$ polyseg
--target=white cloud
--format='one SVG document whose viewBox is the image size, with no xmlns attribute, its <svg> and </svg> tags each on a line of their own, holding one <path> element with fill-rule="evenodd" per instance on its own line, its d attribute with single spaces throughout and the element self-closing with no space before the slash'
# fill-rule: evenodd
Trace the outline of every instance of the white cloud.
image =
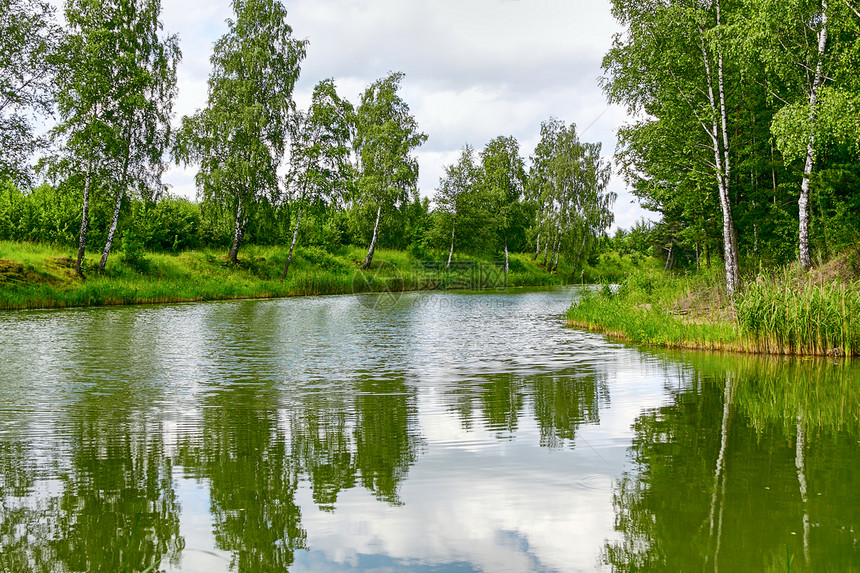
<svg viewBox="0 0 860 573">
<path fill-rule="evenodd" d="M 355 103 L 366 85 L 394 70 L 406 73 L 402 93 L 429 139 L 418 155 L 421 172 L 419 184 L 423 196 L 432 196 L 445 165 L 453 160 L 466 142 L 479 149 L 497 135 L 513 135 L 520 141 L 522 154 L 528 158 L 538 140 L 540 123 L 552 116 L 578 125 L 585 141 L 601 141 L 606 156 L 614 152 L 616 128 L 627 118 L 622 109 L 608 106 L 598 84 L 601 60 L 617 30 L 608 0 L 433 0 L 285 0 L 294 37 L 309 39 L 308 53 L 296 91 L 296 102 L 306 106 L 313 86 L 323 78 L 334 77 L 341 94 Z M 189 114 L 205 104 L 209 59 L 213 42 L 226 31 L 225 19 L 232 15 L 229 1 L 173 0 L 164 6 L 165 30 L 179 35 L 184 58 L 179 71 L 180 91 L 176 115 Z M 646 212 L 633 205 L 621 179 L 616 176 L 611 187 L 618 193 L 616 225 L 628 227 Z M 175 170 L 166 178 L 178 193 L 188 194 L 188 172 L 182 172 L 183 181 L 174 178 Z"/>
</svg>

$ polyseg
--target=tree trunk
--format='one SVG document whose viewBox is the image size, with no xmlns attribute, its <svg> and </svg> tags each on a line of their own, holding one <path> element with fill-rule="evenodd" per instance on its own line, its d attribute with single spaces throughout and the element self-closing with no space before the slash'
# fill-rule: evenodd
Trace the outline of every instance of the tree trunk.
<svg viewBox="0 0 860 573">
<path fill-rule="evenodd" d="M 721 152 L 720 139 L 721 127 L 718 120 L 718 106 L 713 85 L 711 66 L 704 42 L 703 35 L 701 47 L 706 73 L 709 103 L 713 112 L 713 120 L 710 135 L 715 159 L 716 173 L 721 209 L 723 217 L 723 235 L 727 293 L 730 297 L 738 288 L 739 272 L 739 264 L 737 255 L 735 234 L 729 192 L 729 178 L 730 168 L 728 164 L 724 165 L 723 160 L 729 158 L 727 148 L 725 155 Z M 718 72 L 718 83 L 721 89 L 721 101 L 719 117 L 724 117 L 724 94 L 722 88 L 722 77 L 723 73 L 721 52 L 720 52 Z M 727 147 L 728 138 L 725 124 L 722 128 L 723 147 Z M 719 1 L 717 3 L 717 25 L 720 25 Z"/>
<path fill-rule="evenodd" d="M 546 270 L 548 251 L 549 243 L 547 242 L 544 247 L 543 264 L 543 265 Z"/>
<path fill-rule="evenodd" d="M 664 266 L 664 272 L 668 272 L 671 268 L 671 265 L 673 253 L 674 243 L 670 243 L 670 248 L 669 246 L 666 262 Z"/>
<path fill-rule="evenodd" d="M 89 197 L 92 178 L 92 159 L 89 158 L 85 178 L 82 211 L 82 219 L 79 237 L 78 251 L 76 265 L 76 272 L 79 277 L 84 278 L 82 270 L 82 263 L 85 253 L 87 238 L 87 234 L 89 219 Z"/>
<path fill-rule="evenodd" d="M 507 275 L 509 272 L 509 253 L 507 241 L 506 239 L 504 244 L 505 264 L 505 269 L 506 281 L 507 279 Z"/>
<path fill-rule="evenodd" d="M 98 268 L 98 272 L 100 275 L 104 271 L 111 248 L 118 222 L 118 219 L 121 208 L 122 202 L 125 192 L 123 188 L 120 188 L 118 192 L 112 219 L 107 238 Z"/>
<path fill-rule="evenodd" d="M 291 244 L 289 251 L 288 256 L 282 275 L 282 283 L 286 278 L 293 254 L 295 245 L 296 245 L 299 231 L 299 227 L 301 219 L 302 209 L 300 205 L 297 215 L 297 219 L 295 227 Z"/>
<path fill-rule="evenodd" d="M 558 268 L 560 252 L 561 242 L 561 234 L 559 231 L 559 237 L 557 241 L 557 247 L 554 252 L 553 260 L 551 264 L 552 265 L 551 272 L 555 272 Z"/>
<path fill-rule="evenodd" d="M 376 246 L 378 235 L 379 226 L 381 218 L 381 206 L 379 206 L 377 213 L 376 221 L 372 238 L 366 258 L 360 269 L 366 269 L 370 267 Z"/>
<path fill-rule="evenodd" d="M 238 262 L 238 257 L 237 259 L 238 252 L 244 233 L 244 216 L 242 206 L 241 199 L 237 198 L 237 209 L 234 230 L 234 236 L 232 244 L 228 254 L 228 259 L 234 264 Z"/>
<path fill-rule="evenodd" d="M 811 130 L 808 138 L 805 164 L 799 201 L 799 261 L 802 268 L 807 271 L 812 265 L 809 246 L 809 215 L 810 181 L 816 158 L 815 146 L 815 125 L 817 118 L 817 108 L 819 93 L 823 76 L 823 62 L 827 39 L 827 4 L 825 0 L 822 4 L 822 18 L 821 29 L 818 36 L 818 59 L 809 101 Z"/>
<path fill-rule="evenodd" d="M 447 260 L 446 269 L 450 267 L 452 260 L 454 250 L 455 228 L 455 224 L 452 223 L 451 242 L 450 247 L 449 256 Z"/>
<path fill-rule="evenodd" d="M 128 169 L 130 158 L 130 152 L 127 148 L 123 164 L 122 176 L 120 183 L 115 206 L 110 227 L 98 269 L 99 274 L 103 273 L 112 245 L 124 196 L 126 190 L 127 182 Z"/>
<path fill-rule="evenodd" d="M 537 235 L 536 240 L 536 249 L 535 254 L 532 261 L 536 261 L 538 256 L 539 256 L 540 250 L 540 235 L 541 237 L 540 231 Z"/>
<path fill-rule="evenodd" d="M 577 255 L 576 260 L 576 266 L 582 268 L 582 260 L 584 249 L 587 239 L 587 234 L 584 233 L 582 239 Z"/>
</svg>

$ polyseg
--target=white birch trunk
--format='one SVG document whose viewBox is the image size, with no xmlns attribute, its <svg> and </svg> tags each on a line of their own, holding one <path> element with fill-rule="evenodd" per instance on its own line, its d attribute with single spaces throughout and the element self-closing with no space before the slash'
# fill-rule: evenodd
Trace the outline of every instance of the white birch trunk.
<svg viewBox="0 0 860 573">
<path fill-rule="evenodd" d="M 92 178 L 92 157 L 89 157 L 85 178 L 82 211 L 82 219 L 79 237 L 78 251 L 76 265 L 76 273 L 79 277 L 84 278 L 82 270 L 82 263 L 85 253 L 87 239 L 87 235 L 89 219 L 89 201 L 90 189 Z"/>
<path fill-rule="evenodd" d="M 238 262 L 237 256 L 239 247 L 243 236 L 244 226 L 243 218 L 244 218 L 241 199 L 237 197 L 237 208 L 233 241 L 228 256 L 229 260 L 235 264 Z"/>
<path fill-rule="evenodd" d="M 455 225 L 452 223 L 451 241 L 448 259 L 447 260 L 446 269 L 450 267 L 452 260 L 454 249 L 455 229 Z"/>
<path fill-rule="evenodd" d="M 809 215 L 810 179 L 816 161 L 815 142 L 815 125 L 817 118 L 818 99 L 823 77 L 823 60 L 827 39 L 827 3 L 825 0 L 822 4 L 822 20 L 821 29 L 818 35 L 818 60 L 809 99 L 810 113 L 810 124 L 811 128 L 807 144 L 805 164 L 799 200 L 799 261 L 802 268 L 807 271 L 812 265 L 809 244 Z"/>
<path fill-rule="evenodd" d="M 362 269 L 366 269 L 370 267 L 374 253 L 378 237 L 378 232 L 381 216 L 381 206 L 379 206 L 377 213 L 376 221 L 373 234 L 372 239 L 366 258 L 364 262 L 360 267 Z"/>
<path fill-rule="evenodd" d="M 737 288 L 738 267 L 737 254 L 735 246 L 735 235 L 729 193 L 729 183 L 723 164 L 723 156 L 721 152 L 719 135 L 720 131 L 718 117 L 718 107 L 714 91 L 711 68 L 703 37 L 702 42 L 703 62 L 705 66 L 709 101 L 712 112 L 712 129 L 709 135 L 712 141 L 713 150 L 715 159 L 716 173 L 721 209 L 723 217 L 723 237 L 725 257 L 726 287 L 727 294 L 731 296 Z"/>
<path fill-rule="evenodd" d="M 285 264 L 284 270 L 282 274 L 282 282 L 285 280 L 290 266 L 295 246 L 296 245 L 299 232 L 300 220 L 301 222 L 302 209 L 300 205 L 297 215 L 297 219 L 289 251 L 287 260 Z"/>
</svg>

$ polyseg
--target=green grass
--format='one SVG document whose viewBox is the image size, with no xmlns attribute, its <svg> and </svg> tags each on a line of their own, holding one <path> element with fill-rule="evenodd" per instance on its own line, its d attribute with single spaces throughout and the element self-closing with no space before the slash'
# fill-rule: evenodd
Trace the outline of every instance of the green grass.
<svg viewBox="0 0 860 573">
<path fill-rule="evenodd" d="M 707 349 L 770 354 L 856 356 L 860 353 L 860 284 L 835 278 L 824 280 L 786 270 L 782 275 L 761 277 L 751 282 L 730 301 L 724 295 L 721 272 L 709 271 L 694 275 L 680 275 L 645 269 L 630 275 L 616 288 L 604 287 L 587 293 L 571 307 L 567 316 L 569 325 L 604 333 L 633 342 L 671 348 Z"/>
<path fill-rule="evenodd" d="M 296 248 L 286 281 L 281 282 L 281 276 L 287 255 L 287 248 L 247 245 L 241 250 L 239 263 L 235 265 L 226 260 L 224 252 L 206 249 L 179 253 L 147 253 L 133 261 L 124 260 L 121 251 L 113 254 L 103 275 L 96 274 L 99 252 L 88 253 L 83 266 L 87 278 L 83 281 L 74 274 L 74 249 L 26 243 L 0 242 L 0 309 L 50 308 L 276 297 L 334 294 L 370 291 L 457 288 L 475 289 L 508 286 L 537 286 L 565 284 L 564 268 L 558 273 L 549 273 L 532 261 L 528 255 L 511 255 L 510 272 L 506 278 L 498 261 L 464 256 L 455 258 L 458 264 L 450 271 L 443 271 L 445 257 L 440 253 L 430 265 L 403 251 L 377 249 L 371 270 L 358 269 L 366 254 L 366 247 L 346 246 L 332 252 L 316 247 Z"/>
</svg>

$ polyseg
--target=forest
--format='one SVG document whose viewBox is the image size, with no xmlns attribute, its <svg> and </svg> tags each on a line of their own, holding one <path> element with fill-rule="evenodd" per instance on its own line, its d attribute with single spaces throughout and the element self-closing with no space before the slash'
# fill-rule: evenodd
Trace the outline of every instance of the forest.
<svg viewBox="0 0 860 573">
<path fill-rule="evenodd" d="M 112 250 L 131 261 L 149 251 L 175 252 L 203 248 L 225 249 L 227 260 L 237 264 L 242 244 L 288 247 L 281 277 L 286 278 L 297 245 L 336 252 L 351 244 L 367 248 L 360 268 L 370 268 L 377 248 L 407 250 L 419 258 L 439 258 L 449 267 L 456 255 L 483 256 L 510 263 L 510 254 L 530 251 L 546 270 L 557 270 L 562 256 L 574 267 L 593 254 L 612 219 L 613 194 L 606 190 L 611 168 L 600 156 L 600 145 L 581 141 L 574 126 L 550 117 L 541 126 L 541 142 L 527 162 L 516 138 L 499 135 L 478 150 L 466 144 L 456 164 L 448 165 L 432 199 L 419 193 L 416 151 L 427 139 L 400 93 L 404 73 L 392 72 L 369 85 L 355 104 L 340 95 L 332 77 L 317 82 L 308 109 L 299 109 L 292 96 L 309 42 L 295 37 L 285 8 L 278 0 L 235 0 L 227 32 L 213 45 L 207 99 L 195 114 L 172 121 L 181 49 L 178 37 L 162 29 L 160 0 L 67 0 L 62 25 L 49 4 L 36 0 L 4 1 L 4 34 L 0 176 L 0 240 L 76 247 L 75 273 L 81 278 L 93 271 L 103 273 Z M 194 200 L 172 195 L 160 178 L 171 163 L 195 170 L 198 195 Z M 38 135 L 36 117 L 53 125 L 46 137 Z M 86 262 L 87 249 L 101 250 L 97 266 Z"/>
</svg>

